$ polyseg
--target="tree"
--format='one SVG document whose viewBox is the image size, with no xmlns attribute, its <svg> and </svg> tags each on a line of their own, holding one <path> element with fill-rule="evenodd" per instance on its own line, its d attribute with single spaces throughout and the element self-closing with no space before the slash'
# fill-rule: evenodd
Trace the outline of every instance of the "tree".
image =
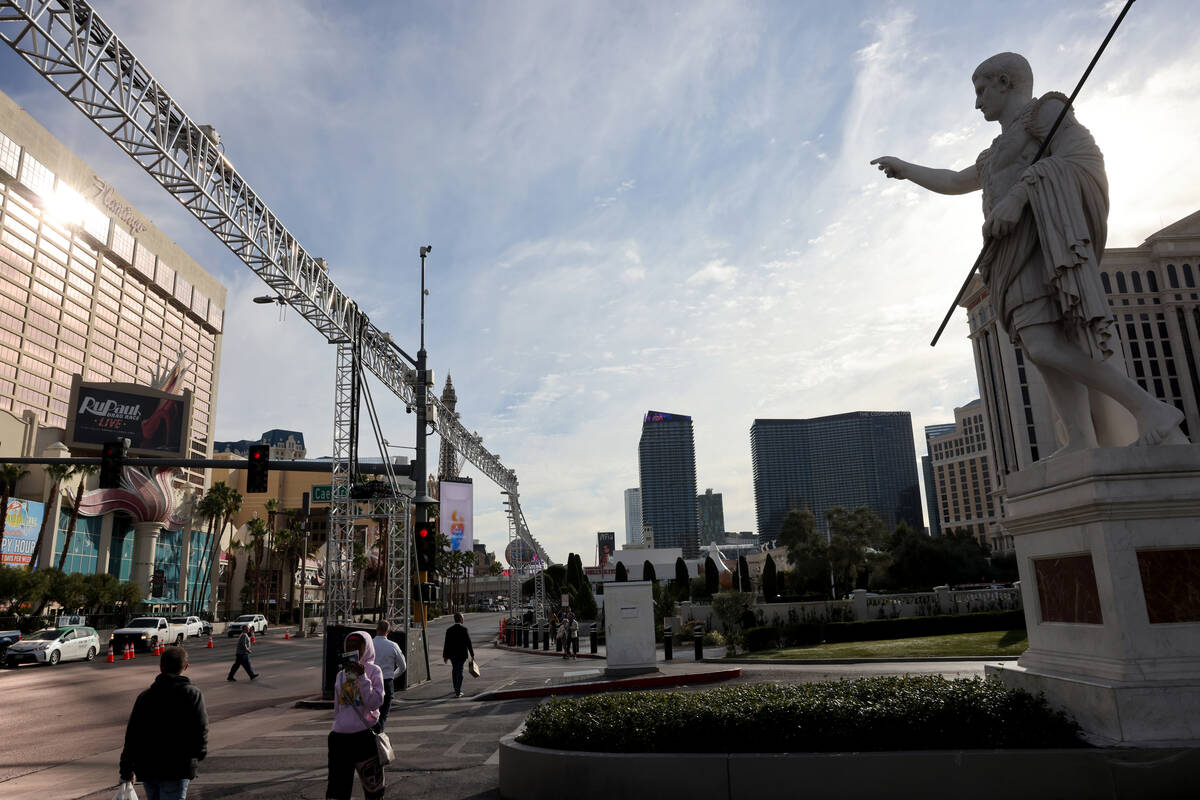
<svg viewBox="0 0 1200 800">
<path fill-rule="evenodd" d="M 712 601 L 713 611 L 722 623 L 725 631 L 730 632 L 734 631 L 745 606 L 752 602 L 754 596 L 748 593 L 732 591 L 730 592 L 722 592 L 714 596 Z"/>
<path fill-rule="evenodd" d="M 643 566 L 642 579 L 647 581 L 656 582 L 656 575 L 654 567 L 650 560 L 645 560 Z"/>
<path fill-rule="evenodd" d="M 488 566 L 488 574 L 492 576 L 498 576 L 503 574 L 504 568 L 502 564 L 498 561 L 493 561 Z"/>
<path fill-rule="evenodd" d="M 265 521 L 258 517 L 253 517 L 247 525 L 247 532 L 250 538 L 251 559 L 247 571 L 247 581 L 252 587 L 252 599 L 256 611 L 261 612 L 263 599 L 264 547 L 269 534 L 269 530 Z"/>
<path fill-rule="evenodd" d="M 838 505 L 826 511 L 827 525 L 830 533 L 829 558 L 835 586 L 835 597 L 855 589 L 859 574 L 868 564 L 868 551 L 883 548 L 887 534 L 881 519 L 865 505 L 849 511 Z"/>
<path fill-rule="evenodd" d="M 778 597 L 778 581 L 777 568 L 772 556 L 768 554 L 765 560 L 762 578 L 762 591 L 766 602 L 774 602 Z"/>
<path fill-rule="evenodd" d="M 16 493 L 17 485 L 21 479 L 30 473 L 18 465 L 2 464 L 0 468 L 0 550 L 2 552 L 9 501 L 12 495 Z"/>
<path fill-rule="evenodd" d="M 748 563 L 744 555 L 740 555 L 737 563 L 738 577 L 738 584 L 742 592 L 753 592 L 752 583 L 750 577 Z"/>
<path fill-rule="evenodd" d="M 705 591 L 707 595 L 712 596 L 716 595 L 719 590 L 719 573 L 715 563 L 711 556 L 706 556 L 704 564 L 704 571 Z"/>
<path fill-rule="evenodd" d="M 582 619 L 596 619 L 598 615 L 598 608 L 589 581 L 585 580 L 582 585 L 574 588 L 571 597 L 571 605 L 577 616 Z"/>
<path fill-rule="evenodd" d="M 570 553 L 567 562 L 567 568 L 566 581 L 568 586 L 575 588 L 582 586 L 587 580 L 583 568 L 581 556 L 574 553 Z"/>
<path fill-rule="evenodd" d="M 678 557 L 675 563 L 675 588 L 677 596 L 681 600 L 685 600 L 689 599 L 690 593 L 690 578 L 686 564 L 682 557 Z"/>
<path fill-rule="evenodd" d="M 36 543 L 27 568 L 30 572 L 35 569 L 40 555 L 51 519 L 50 509 L 63 481 L 74 473 L 73 465 L 63 464 L 49 464 L 43 468 L 52 481 L 52 485 L 47 497 L 43 518 Z"/>
<path fill-rule="evenodd" d="M 279 563 L 279 575 L 278 586 L 283 587 L 286 577 L 288 604 L 288 621 L 290 621 L 296 606 L 295 597 L 296 582 L 295 578 L 300 556 L 304 546 L 305 538 L 302 530 L 297 527 L 292 517 L 288 525 L 273 535 L 273 548 Z M 282 612 L 282 602 L 277 602 L 277 610 Z M 281 613 L 280 620 L 284 619 Z"/>
<path fill-rule="evenodd" d="M 99 465 L 80 465 L 75 468 L 74 472 L 79 481 L 63 546 L 58 566 L 59 570 L 63 569 L 70 547 L 79 516 L 81 503 L 87 478 L 99 471 Z"/>
<path fill-rule="evenodd" d="M 238 557 L 238 553 L 247 549 L 246 547 L 231 537 L 230 541 L 226 549 L 226 574 L 225 578 L 226 584 L 225 594 L 226 612 L 226 617 L 231 619 L 232 615 L 232 605 L 233 601 L 232 588 L 234 576 L 237 567 Z"/>
<path fill-rule="evenodd" d="M 627 570 L 623 562 L 618 561 L 615 570 L 615 582 L 628 582 L 628 577 Z"/>
<path fill-rule="evenodd" d="M 828 592 L 829 582 L 829 551 L 825 539 L 816 529 L 815 518 L 810 510 L 791 510 L 783 520 L 777 542 L 787 549 L 787 559 L 792 568 L 796 591 L 802 594 L 824 594 Z"/>
</svg>

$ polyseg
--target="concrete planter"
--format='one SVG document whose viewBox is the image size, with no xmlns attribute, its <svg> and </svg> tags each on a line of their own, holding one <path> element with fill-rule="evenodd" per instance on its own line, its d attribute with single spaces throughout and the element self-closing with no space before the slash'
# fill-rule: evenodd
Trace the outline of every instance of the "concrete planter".
<svg viewBox="0 0 1200 800">
<path fill-rule="evenodd" d="M 798 796 L 844 800 L 908 797 L 985 800 L 1056 798 L 1147 798 L 1192 797 L 1200 775 L 1200 749 L 1083 749 L 908 751 L 860 753 L 748 754 L 633 754 L 562 751 L 524 746 L 510 736 L 500 742 L 500 793 L 507 800 L 560 800 L 566 786 L 572 798 L 655 797 L 686 797 L 692 800 L 760 800 L 765 797 Z"/>
</svg>

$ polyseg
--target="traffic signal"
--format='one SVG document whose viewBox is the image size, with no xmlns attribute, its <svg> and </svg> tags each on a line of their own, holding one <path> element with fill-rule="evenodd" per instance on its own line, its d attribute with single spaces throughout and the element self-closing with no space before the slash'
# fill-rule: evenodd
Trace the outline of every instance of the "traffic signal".
<svg viewBox="0 0 1200 800">
<path fill-rule="evenodd" d="M 120 488 L 123 468 L 123 462 L 127 452 L 128 440 L 122 439 L 105 443 L 102 448 L 100 473 L 99 478 L 99 487 L 103 489 L 115 489 Z"/>
<path fill-rule="evenodd" d="M 270 445 L 252 445 L 249 449 L 247 470 L 246 493 L 264 493 L 268 491 L 268 477 L 270 462 L 269 454 L 270 450 Z"/>
<path fill-rule="evenodd" d="M 433 572 L 435 568 L 436 559 L 437 537 L 435 525 L 427 521 L 418 521 L 415 530 L 415 547 L 417 558 L 418 571 Z"/>
</svg>

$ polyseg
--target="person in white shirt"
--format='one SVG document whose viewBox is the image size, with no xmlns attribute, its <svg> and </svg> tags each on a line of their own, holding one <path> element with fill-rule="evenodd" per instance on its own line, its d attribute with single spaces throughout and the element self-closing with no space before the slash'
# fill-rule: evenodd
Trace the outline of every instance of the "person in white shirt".
<svg viewBox="0 0 1200 800">
<path fill-rule="evenodd" d="M 384 689 L 384 697 L 379 713 L 379 719 L 373 730 L 382 734 L 390 710 L 394 689 L 394 680 L 402 675 L 406 670 L 406 661 L 400 646 L 387 637 L 391 625 L 386 621 L 380 621 L 377 625 L 376 634 L 372 642 L 376 652 L 375 663 L 382 670 Z"/>
</svg>

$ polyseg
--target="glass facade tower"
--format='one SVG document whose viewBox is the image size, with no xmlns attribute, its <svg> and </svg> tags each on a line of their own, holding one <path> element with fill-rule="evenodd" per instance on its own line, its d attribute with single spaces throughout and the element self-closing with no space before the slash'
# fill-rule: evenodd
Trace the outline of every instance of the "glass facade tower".
<svg viewBox="0 0 1200 800">
<path fill-rule="evenodd" d="M 650 411 L 645 415 L 639 446 L 640 483 L 643 525 L 651 526 L 654 548 L 682 548 L 685 557 L 695 557 L 699 551 L 699 522 L 697 505 L 695 455 L 692 419 L 687 416 Z"/>
<path fill-rule="evenodd" d="M 851 509 L 864 505 L 876 513 L 890 532 L 902 520 L 921 532 L 923 520 L 911 419 L 909 412 L 853 412 L 811 419 L 756 419 L 751 428 L 751 450 L 758 530 L 760 541 L 775 540 L 786 513 L 795 509 L 809 509 L 814 514 L 818 530 L 825 531 L 825 512 L 836 505 Z"/>
</svg>

